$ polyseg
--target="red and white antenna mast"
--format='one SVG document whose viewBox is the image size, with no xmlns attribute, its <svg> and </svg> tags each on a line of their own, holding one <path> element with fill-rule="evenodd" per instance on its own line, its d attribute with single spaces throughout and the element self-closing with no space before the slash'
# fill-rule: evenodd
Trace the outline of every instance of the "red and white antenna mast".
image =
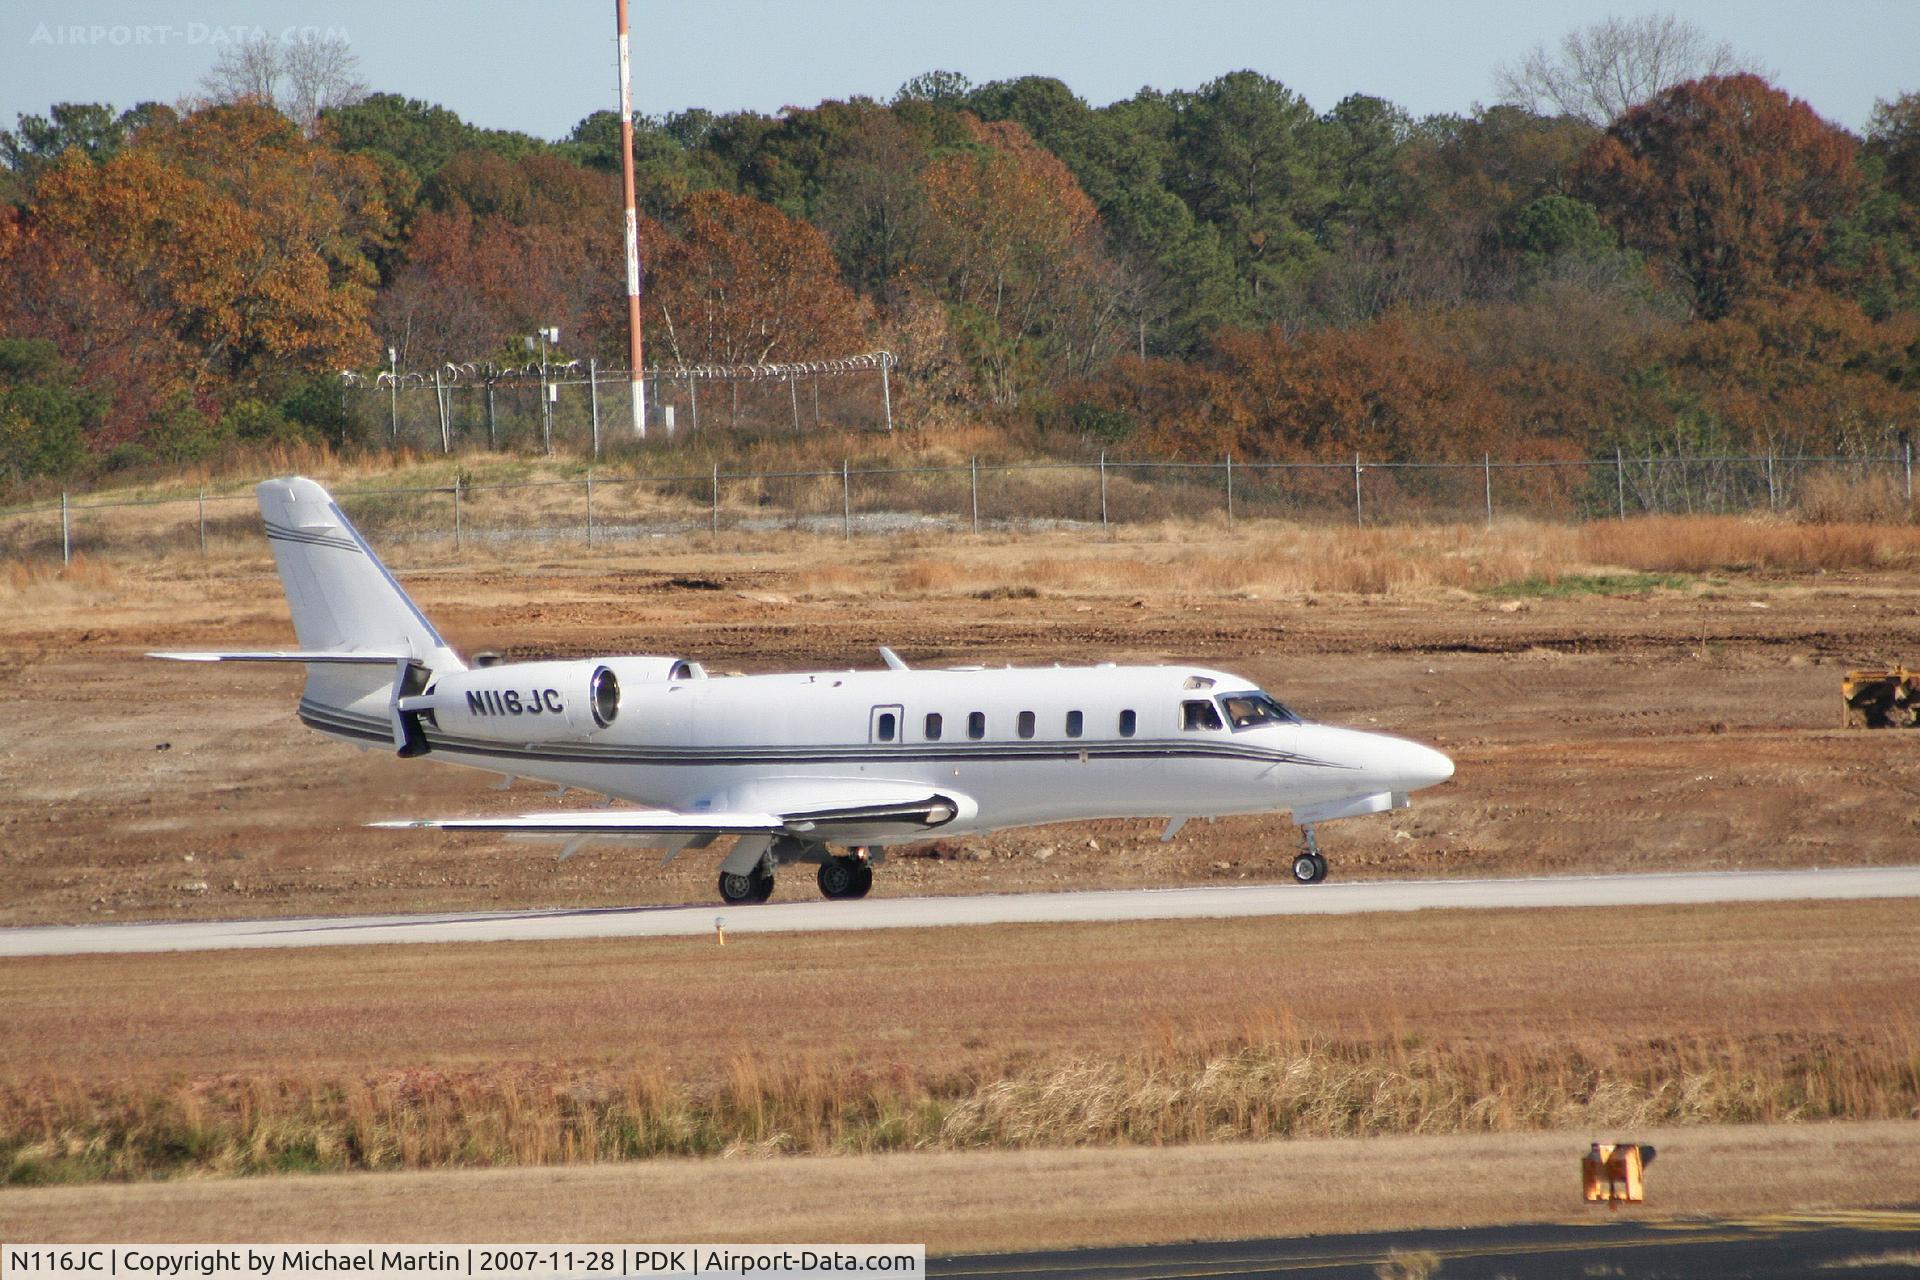
<svg viewBox="0 0 1920 1280">
<path fill-rule="evenodd" d="M 621 159 L 624 203 L 624 231 L 629 333 L 629 357 L 633 428 L 638 437 L 645 438 L 644 371 L 640 303 L 641 275 L 637 231 L 636 189 L 633 154 L 633 112 L 631 86 L 628 0 L 615 0 L 618 32 Z"/>
</svg>

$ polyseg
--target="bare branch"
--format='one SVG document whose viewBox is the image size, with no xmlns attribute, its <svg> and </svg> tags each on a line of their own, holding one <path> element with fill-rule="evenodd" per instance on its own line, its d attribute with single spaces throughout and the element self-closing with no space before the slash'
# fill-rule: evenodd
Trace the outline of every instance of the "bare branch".
<svg viewBox="0 0 1920 1280">
<path fill-rule="evenodd" d="M 1697 78 L 1759 70 L 1724 41 L 1714 41 L 1705 32 L 1673 14 L 1651 14 L 1629 19 L 1614 17 L 1568 33 L 1554 50 L 1538 45 L 1519 63 L 1495 68 L 1495 89 L 1502 100 L 1527 107 L 1535 113 L 1572 116 L 1602 129 L 1628 108 L 1673 85 Z"/>
<path fill-rule="evenodd" d="M 333 35 L 293 41 L 282 50 L 282 63 L 287 81 L 282 110 L 310 135 L 320 114 L 329 109 L 350 105 L 366 96 L 367 86 L 356 78 L 358 62 L 345 39 Z"/>
<path fill-rule="evenodd" d="M 260 33 L 225 49 L 201 85 L 212 103 L 250 101 L 272 105 L 311 136 L 321 112 L 361 100 L 368 90 L 356 77 L 357 59 L 344 38 L 313 35 L 281 42 Z"/>
<path fill-rule="evenodd" d="M 211 102 L 224 104 L 246 101 L 275 104 L 283 73 L 280 48 L 263 33 L 258 33 L 238 44 L 224 48 L 214 66 L 202 80 L 202 88 Z"/>
</svg>

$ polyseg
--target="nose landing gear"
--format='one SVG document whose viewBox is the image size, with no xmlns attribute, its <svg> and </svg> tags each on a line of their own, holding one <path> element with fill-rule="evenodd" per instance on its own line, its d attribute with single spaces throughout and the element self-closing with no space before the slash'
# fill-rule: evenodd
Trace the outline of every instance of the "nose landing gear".
<svg viewBox="0 0 1920 1280">
<path fill-rule="evenodd" d="M 1297 882 L 1304 884 L 1314 884 L 1323 881 L 1328 873 L 1328 862 L 1319 850 L 1313 826 L 1302 826 L 1303 846 L 1292 862 L 1292 873 Z"/>
</svg>

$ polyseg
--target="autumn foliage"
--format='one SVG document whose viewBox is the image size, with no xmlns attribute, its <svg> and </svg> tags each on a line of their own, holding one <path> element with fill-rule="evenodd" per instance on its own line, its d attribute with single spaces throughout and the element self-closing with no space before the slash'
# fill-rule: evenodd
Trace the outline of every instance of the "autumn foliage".
<svg viewBox="0 0 1920 1280">
<path fill-rule="evenodd" d="M 950 72 L 917 77 L 889 104 L 859 98 L 767 115 L 694 111 L 635 123 L 648 358 L 673 367 L 819 359 L 884 347 L 896 355 L 895 406 L 905 423 L 984 422 L 1024 447 L 1303 461 L 1585 457 L 1596 453 L 1887 452 L 1920 415 L 1920 98 L 1884 101 L 1859 139 L 1757 75 L 1722 75 L 1672 84 L 1600 125 L 1508 104 L 1424 119 L 1359 93 L 1322 112 L 1270 77 L 1239 70 L 1201 86 L 1091 107 L 1057 79 L 1033 76 L 976 87 Z M 294 436 L 355 443 L 339 405 L 339 371 L 463 362 L 523 362 L 525 334 L 557 324 L 567 357 L 621 364 L 626 352 L 616 118 L 597 112 L 558 143 L 469 125 L 442 107 L 381 93 L 300 126 L 251 100 L 190 110 L 66 103 L 0 133 L 0 482 L 199 457 L 230 443 Z"/>
<path fill-rule="evenodd" d="M 312 144 L 284 117 L 264 106 L 217 107 L 147 131 L 141 143 L 98 165 L 71 151 L 40 181 L 33 209 L 35 221 L 83 248 L 108 276 L 126 286 L 138 302 L 165 315 L 170 330 L 199 353 L 206 369 L 248 390 L 283 371 L 308 372 L 368 362 L 377 347 L 367 316 L 378 279 L 366 252 L 388 232 L 390 218 L 369 162 Z"/>
<path fill-rule="evenodd" d="M 820 231 L 757 200 L 715 191 L 693 193 L 678 207 L 674 230 L 656 229 L 647 237 L 653 284 L 645 305 L 674 363 L 731 365 L 804 360 L 830 353 L 846 354 L 861 350 L 870 318 L 868 306 L 842 282 L 830 249 Z"/>
<path fill-rule="evenodd" d="M 1803 101 L 1789 98 L 1757 76 L 1749 74 L 1687 82 L 1627 111 L 1576 166 L 1575 184 L 1635 247 L 1645 250 L 1671 274 L 1702 318 L 1719 319 L 1745 298 L 1837 278 L 1827 250 L 1837 223 L 1854 209 L 1861 195 L 1853 138 L 1823 120 Z"/>
</svg>

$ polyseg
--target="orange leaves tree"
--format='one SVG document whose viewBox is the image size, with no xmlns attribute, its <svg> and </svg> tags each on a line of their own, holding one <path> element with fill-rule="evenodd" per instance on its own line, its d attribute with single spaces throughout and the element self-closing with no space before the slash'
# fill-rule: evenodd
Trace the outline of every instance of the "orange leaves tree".
<svg viewBox="0 0 1920 1280">
<path fill-rule="evenodd" d="M 1291 337 L 1276 327 L 1263 331 L 1223 331 L 1216 339 L 1216 362 L 1226 371 L 1242 406 L 1243 446 L 1266 456 L 1316 458 L 1356 452 L 1384 461 L 1476 456 L 1506 424 L 1506 404 L 1459 359 L 1434 351 L 1399 315 L 1391 315 L 1363 328 L 1322 330 Z"/>
<path fill-rule="evenodd" d="M 709 190 L 688 196 L 676 211 L 671 229 L 643 226 L 648 268 L 645 305 L 653 351 L 683 363 L 741 364 L 832 357 L 864 351 L 869 307 L 842 282 L 832 251 L 817 228 L 750 197 Z"/>
<path fill-rule="evenodd" d="M 1740 304 L 1715 324 L 1690 326 L 1673 334 L 1666 354 L 1676 383 L 1723 423 L 1738 448 L 1856 454 L 1885 452 L 1895 432 L 1909 428 L 1920 413 L 1920 388 L 1911 382 L 1908 363 L 1920 348 L 1920 317 L 1907 311 L 1876 325 L 1855 302 L 1828 290 L 1810 289 Z"/>
<path fill-rule="evenodd" d="M 400 263 L 379 300 L 375 318 L 382 338 L 410 365 L 478 359 L 501 353 L 512 340 L 547 325 L 559 325 L 571 346 L 577 334 L 594 347 L 610 322 L 611 300 L 619 279 L 618 188 L 613 178 L 543 154 L 512 158 L 471 150 L 454 156 L 425 187 L 426 208 L 412 220 Z"/>
<path fill-rule="evenodd" d="M 996 407 L 1015 407 L 1046 356 L 1078 340 L 1083 354 L 1096 344 L 1112 342 L 1119 316 L 1106 301 L 1114 292 L 1102 250 L 1098 212 L 1065 166 L 1012 120 L 988 124 L 962 116 L 973 144 L 930 162 L 923 175 L 931 227 L 922 269 L 951 307 L 954 327 L 986 399 Z"/>
<path fill-rule="evenodd" d="M 81 386 L 100 393 L 107 406 L 85 443 L 97 455 L 137 435 L 171 399 L 192 389 L 193 356 L 169 330 L 165 313 L 139 301 L 127 287 L 109 277 L 79 244 L 56 231 L 25 216 L 0 214 L 0 335 L 51 342 L 74 371 Z"/>
<path fill-rule="evenodd" d="M 107 276 L 167 319 L 169 328 L 198 354 L 207 373 L 223 376 L 243 390 L 288 374 L 311 373 L 364 362 L 375 348 L 367 316 L 377 278 L 367 253 L 385 240 L 390 220 L 372 164 L 311 142 L 287 119 L 264 107 L 241 103 L 153 125 L 103 164 L 70 150 L 37 186 L 34 218 L 83 248 Z"/>
<path fill-rule="evenodd" d="M 1581 160 L 1575 171 L 1576 186 L 1635 247 L 1647 253 L 1685 291 L 1696 316 L 1710 321 L 1725 315 L 1745 297 L 1824 282 L 1828 274 L 1826 249 L 1835 224 L 1855 207 L 1861 191 L 1852 138 L 1756 75 L 1705 78 L 1676 86 L 1625 112 Z"/>
<path fill-rule="evenodd" d="M 1141 439 L 1155 449 L 1186 456 L 1217 456 L 1226 450 L 1248 459 L 1315 461 L 1347 460 L 1356 452 L 1375 462 L 1479 458 L 1481 451 L 1498 447 L 1513 425 L 1514 411 L 1490 380 L 1435 342 L 1407 316 L 1395 312 L 1363 328 L 1290 334 L 1281 328 L 1219 330 L 1203 362 L 1119 359 L 1093 392 L 1092 402 L 1128 415 L 1141 425 Z"/>
</svg>

